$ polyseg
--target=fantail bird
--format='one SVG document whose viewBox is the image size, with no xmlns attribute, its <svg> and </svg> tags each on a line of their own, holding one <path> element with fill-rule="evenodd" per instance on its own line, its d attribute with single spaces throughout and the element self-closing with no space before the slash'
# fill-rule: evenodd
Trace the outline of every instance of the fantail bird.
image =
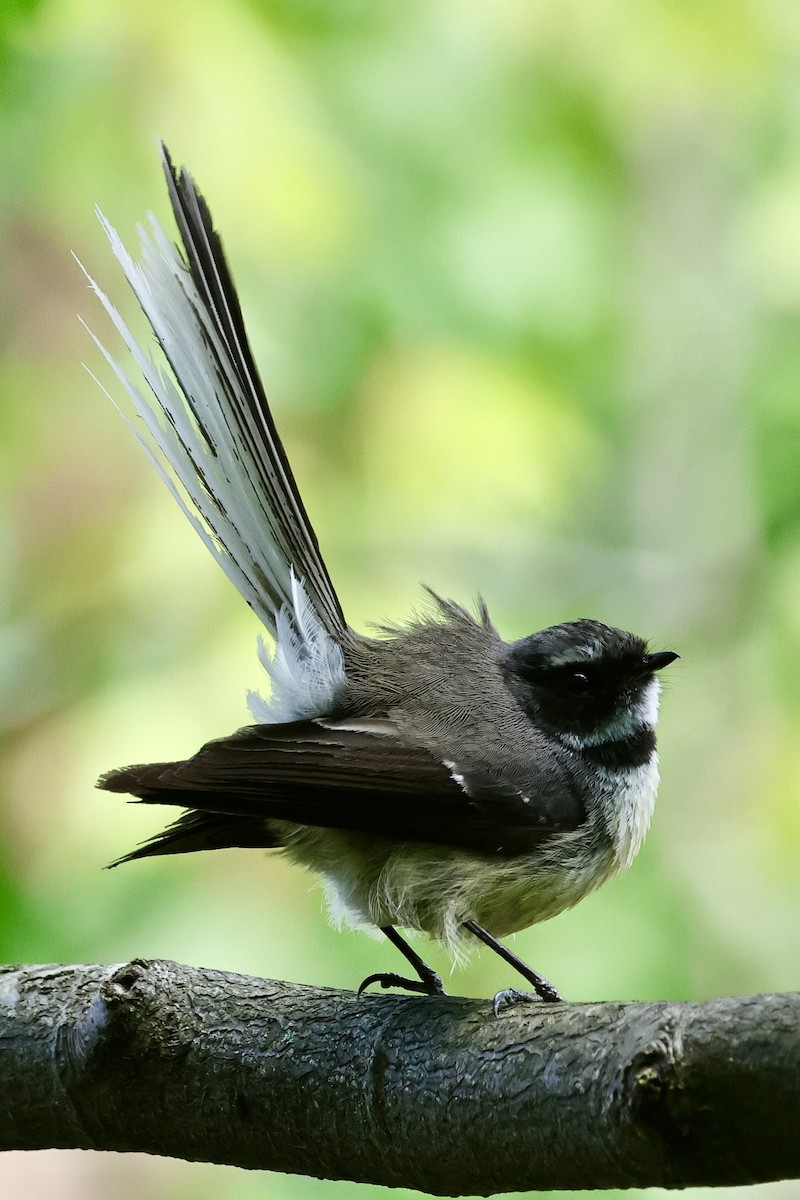
<svg viewBox="0 0 800 1200">
<path fill-rule="evenodd" d="M 154 217 L 142 237 L 142 264 L 136 265 L 102 215 L 111 243 L 171 369 L 160 371 L 138 345 L 109 299 L 90 281 L 140 368 L 152 396 L 145 396 L 101 346 L 144 424 L 139 437 L 194 527 L 270 634 L 274 647 L 260 652 L 272 688 L 268 699 L 250 696 L 254 724 L 204 746 L 189 760 L 127 767 L 103 775 L 100 787 L 186 810 L 171 826 L 119 860 L 236 846 L 276 848 L 322 876 L 333 913 L 353 924 L 379 927 L 405 956 L 419 978 L 377 973 L 363 982 L 440 994 L 442 983 L 396 929 L 424 931 L 455 949 L 467 933 L 479 937 L 519 971 L 544 1000 L 558 1000 L 557 991 L 496 939 L 568 909 L 634 859 L 649 825 L 659 779 L 655 729 L 659 691 L 658 672 L 678 656 L 670 651 L 650 652 L 643 639 L 593 620 L 569 621 L 508 644 L 497 633 L 482 602 L 476 615 L 432 593 L 434 614 L 368 638 L 348 626 L 287 460 L 251 353 L 235 288 L 206 204 L 186 170 L 176 172 L 165 149 L 164 168 L 184 254 L 172 244 Z M 529 995 L 511 989 L 497 994 L 494 1007 Z"/>
</svg>

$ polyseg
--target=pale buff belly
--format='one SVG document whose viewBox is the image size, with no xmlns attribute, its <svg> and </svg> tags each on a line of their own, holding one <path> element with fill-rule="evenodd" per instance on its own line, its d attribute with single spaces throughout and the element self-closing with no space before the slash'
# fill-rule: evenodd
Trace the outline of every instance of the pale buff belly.
<svg viewBox="0 0 800 1200">
<path fill-rule="evenodd" d="M 395 844 L 348 832 L 285 826 L 286 851 L 290 857 L 322 875 L 333 921 L 359 927 L 394 925 L 422 931 L 454 948 L 463 935 L 462 922 L 473 919 L 498 938 L 550 918 L 574 905 L 617 871 L 620 865 L 610 843 L 585 829 L 561 836 L 531 856 L 495 860 L 444 847 Z"/>
</svg>

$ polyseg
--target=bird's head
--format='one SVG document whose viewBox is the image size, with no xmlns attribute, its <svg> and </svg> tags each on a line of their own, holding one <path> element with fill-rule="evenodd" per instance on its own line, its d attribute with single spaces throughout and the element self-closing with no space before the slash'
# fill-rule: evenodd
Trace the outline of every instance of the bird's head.
<svg viewBox="0 0 800 1200">
<path fill-rule="evenodd" d="M 532 722 L 577 748 L 622 740 L 656 724 L 660 686 L 655 674 L 679 656 L 673 651 L 651 652 L 642 638 L 592 620 L 584 619 L 551 627 L 511 644 L 503 663 L 505 682 Z"/>
</svg>

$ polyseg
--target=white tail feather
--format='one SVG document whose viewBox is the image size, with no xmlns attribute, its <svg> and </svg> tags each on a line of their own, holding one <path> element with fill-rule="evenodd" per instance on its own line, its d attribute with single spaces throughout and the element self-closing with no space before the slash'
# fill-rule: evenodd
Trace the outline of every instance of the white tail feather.
<svg viewBox="0 0 800 1200">
<path fill-rule="evenodd" d="M 259 658 L 270 680 L 271 692 L 268 700 L 254 692 L 248 693 L 248 708 L 256 721 L 268 723 L 307 719 L 329 713 L 346 682 L 341 648 L 329 635 L 317 617 L 301 582 L 292 574 L 291 583 L 293 600 L 292 608 L 285 604 L 277 615 L 276 644 L 273 652 L 260 638 L 259 643 Z"/>
<path fill-rule="evenodd" d="M 281 548 L 266 536 L 262 499 L 254 482 L 259 474 L 250 468 L 250 457 L 225 415 L 226 395 L 233 381 L 225 374 L 226 352 L 202 305 L 188 270 L 154 217 L 150 216 L 154 237 L 139 227 L 143 253 L 142 266 L 135 264 L 112 226 L 99 214 L 112 247 L 180 383 L 180 387 L 144 352 L 112 303 L 87 272 L 87 279 L 128 347 L 155 399 L 155 405 L 140 391 L 96 337 L 95 341 L 125 388 L 146 429 L 134 431 L 182 508 L 231 580 L 274 637 L 276 614 L 260 580 L 265 578 L 288 601 L 291 595 L 290 567 Z M 170 475 L 163 466 L 165 459 L 174 474 Z"/>
<path fill-rule="evenodd" d="M 84 273 L 129 350 L 149 390 L 141 391 L 92 332 L 92 337 L 128 395 L 138 420 L 123 414 L 178 504 L 219 564 L 275 640 L 274 653 L 261 642 L 259 655 L 272 684 L 269 700 L 252 693 L 249 701 L 255 719 L 272 722 L 305 718 L 328 712 L 345 682 L 343 655 L 337 637 L 345 628 L 344 618 L 278 435 L 252 359 L 232 279 L 205 203 L 187 172 L 175 173 L 165 150 L 164 163 L 173 209 L 187 254 L 188 264 L 151 213 L 148 229 L 138 226 L 142 260 L 134 262 L 111 223 L 97 210 L 102 226 L 163 352 L 168 369 L 143 350 L 114 305 L 84 269 Z"/>
</svg>

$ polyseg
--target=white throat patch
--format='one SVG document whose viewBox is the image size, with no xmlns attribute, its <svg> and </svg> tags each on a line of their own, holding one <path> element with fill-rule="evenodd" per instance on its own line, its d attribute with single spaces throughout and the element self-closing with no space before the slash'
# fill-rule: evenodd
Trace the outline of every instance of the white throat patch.
<svg viewBox="0 0 800 1200">
<path fill-rule="evenodd" d="M 589 734 L 564 733 L 559 735 L 559 739 L 572 749 L 579 750 L 625 739 L 645 728 L 655 729 L 659 709 L 660 683 L 657 678 L 651 678 L 634 704 L 619 711 L 609 723 Z"/>
</svg>

